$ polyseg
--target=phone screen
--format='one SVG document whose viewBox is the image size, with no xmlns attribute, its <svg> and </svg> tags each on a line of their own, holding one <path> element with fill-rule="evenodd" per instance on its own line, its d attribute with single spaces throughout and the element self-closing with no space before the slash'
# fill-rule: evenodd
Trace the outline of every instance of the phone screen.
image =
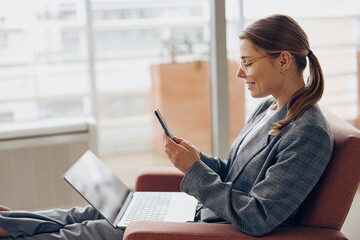
<svg viewBox="0 0 360 240">
<path fill-rule="evenodd" d="M 173 136 L 164 120 L 159 110 L 157 109 L 155 109 L 155 114 L 160 123 L 168 137 L 172 139 L 172 141 L 173 139 L 174 141 Z"/>
</svg>

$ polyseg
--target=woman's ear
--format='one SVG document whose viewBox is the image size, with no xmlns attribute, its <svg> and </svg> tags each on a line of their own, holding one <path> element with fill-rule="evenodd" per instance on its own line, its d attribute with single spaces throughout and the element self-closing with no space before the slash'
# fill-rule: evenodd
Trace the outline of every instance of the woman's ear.
<svg viewBox="0 0 360 240">
<path fill-rule="evenodd" d="M 290 66 L 291 66 L 292 62 L 292 56 L 290 52 L 288 51 L 285 51 L 281 52 L 279 57 L 280 65 L 280 71 L 282 74 L 286 71 L 287 71 Z"/>
</svg>

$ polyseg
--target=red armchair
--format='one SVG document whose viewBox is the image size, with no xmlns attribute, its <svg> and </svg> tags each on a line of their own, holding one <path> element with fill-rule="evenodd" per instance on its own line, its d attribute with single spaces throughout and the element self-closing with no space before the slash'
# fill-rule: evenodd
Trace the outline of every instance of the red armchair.
<svg viewBox="0 0 360 240">
<path fill-rule="evenodd" d="M 149 222 L 143 221 L 130 223 L 125 232 L 124 239 L 127 240 L 199 240 L 262 239 L 276 240 L 287 239 L 309 240 L 332 239 L 347 239 L 340 231 L 347 215 L 359 184 L 360 176 L 360 131 L 353 127 L 348 123 L 327 111 L 323 111 L 330 124 L 334 134 L 335 140 L 334 151 L 330 162 L 319 182 L 301 206 L 298 217 L 298 226 L 279 226 L 266 236 L 258 238 L 249 236 L 239 231 L 230 224 L 188 223 L 154 222 Z M 184 174 L 174 168 L 147 168 L 140 172 L 136 182 L 135 191 L 179 191 L 179 185 Z"/>
</svg>

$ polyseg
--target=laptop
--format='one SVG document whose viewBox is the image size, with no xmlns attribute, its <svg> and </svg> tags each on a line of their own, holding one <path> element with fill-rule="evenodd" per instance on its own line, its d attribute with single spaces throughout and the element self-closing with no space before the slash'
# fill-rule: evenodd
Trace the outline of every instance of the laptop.
<svg viewBox="0 0 360 240">
<path fill-rule="evenodd" d="M 66 181 L 113 226 L 124 230 L 130 222 L 140 220 L 159 221 L 182 222 L 193 221 L 195 216 L 195 209 L 198 201 L 193 197 L 181 192 L 132 192 L 104 163 L 92 152 L 89 150 L 62 176 Z"/>
</svg>

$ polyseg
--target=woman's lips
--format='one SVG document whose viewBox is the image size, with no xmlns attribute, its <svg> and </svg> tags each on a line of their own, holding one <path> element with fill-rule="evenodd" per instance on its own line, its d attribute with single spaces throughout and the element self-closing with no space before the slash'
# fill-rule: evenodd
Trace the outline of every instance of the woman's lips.
<svg viewBox="0 0 360 240">
<path fill-rule="evenodd" d="M 255 84 L 255 82 L 245 82 L 246 85 L 248 89 L 252 88 Z"/>
</svg>

